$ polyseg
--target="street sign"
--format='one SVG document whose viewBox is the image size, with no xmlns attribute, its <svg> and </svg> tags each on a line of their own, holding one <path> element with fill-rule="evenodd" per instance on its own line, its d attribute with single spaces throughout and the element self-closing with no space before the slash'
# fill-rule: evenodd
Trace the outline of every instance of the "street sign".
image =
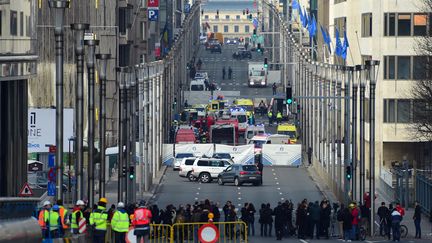
<svg viewBox="0 0 432 243">
<path fill-rule="evenodd" d="M 48 154 L 48 167 L 51 168 L 55 166 L 55 154 Z"/>
<path fill-rule="evenodd" d="M 53 182 L 55 182 L 56 178 L 56 174 L 54 170 L 54 168 L 50 168 L 49 173 L 48 171 L 48 175 L 47 178 L 48 176 L 48 181 Z"/>
<path fill-rule="evenodd" d="M 18 195 L 18 196 L 23 197 L 29 197 L 33 196 L 33 193 L 30 187 L 26 181 L 23 186 Z"/>
<path fill-rule="evenodd" d="M 190 4 L 185 4 L 184 8 L 184 12 L 187 13 L 191 12 L 190 11 Z"/>
<path fill-rule="evenodd" d="M 157 21 L 158 19 L 159 9 L 148 9 L 148 20 L 151 21 Z"/>
<path fill-rule="evenodd" d="M 148 0 L 148 2 L 147 7 L 150 8 L 155 8 L 159 7 L 159 0 Z"/>
<path fill-rule="evenodd" d="M 51 181 L 49 181 L 47 185 L 47 192 L 48 196 L 55 196 L 56 192 L 56 183 Z"/>
<path fill-rule="evenodd" d="M 219 231 L 217 227 L 213 224 L 206 224 L 202 226 L 201 226 L 198 231 L 198 237 L 201 243 L 215 243 L 219 238 Z"/>
<path fill-rule="evenodd" d="M 49 148 L 49 153 L 56 153 L 56 146 L 52 145 L 50 145 Z"/>
</svg>

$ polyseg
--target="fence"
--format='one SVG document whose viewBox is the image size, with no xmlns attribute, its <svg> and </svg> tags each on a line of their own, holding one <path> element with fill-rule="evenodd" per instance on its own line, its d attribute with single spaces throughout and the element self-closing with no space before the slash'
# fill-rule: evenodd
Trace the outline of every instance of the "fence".
<svg viewBox="0 0 432 243">
<path fill-rule="evenodd" d="M 417 172 L 415 182 L 416 199 L 422 206 L 423 211 L 430 215 L 432 212 L 432 178 L 431 178 L 424 174 L 420 172 Z"/>
</svg>

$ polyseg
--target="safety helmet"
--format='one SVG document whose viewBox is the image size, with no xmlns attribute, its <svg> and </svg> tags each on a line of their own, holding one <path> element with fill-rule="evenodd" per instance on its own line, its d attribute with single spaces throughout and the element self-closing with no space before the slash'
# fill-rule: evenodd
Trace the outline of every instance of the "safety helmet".
<svg viewBox="0 0 432 243">
<path fill-rule="evenodd" d="M 43 204 L 43 206 L 46 206 L 51 205 L 51 202 L 49 201 L 45 201 Z"/>
<path fill-rule="evenodd" d="M 79 199 L 76 203 L 77 206 L 85 206 L 85 205 L 84 201 L 80 200 Z"/>
<path fill-rule="evenodd" d="M 106 203 L 108 202 L 106 198 L 103 197 L 99 199 L 99 202 Z"/>
<path fill-rule="evenodd" d="M 55 204 L 52 209 L 55 211 L 59 210 L 59 206 L 56 204 Z"/>
<path fill-rule="evenodd" d="M 123 202 L 119 202 L 117 206 L 119 208 L 124 208 L 125 206 Z"/>
</svg>

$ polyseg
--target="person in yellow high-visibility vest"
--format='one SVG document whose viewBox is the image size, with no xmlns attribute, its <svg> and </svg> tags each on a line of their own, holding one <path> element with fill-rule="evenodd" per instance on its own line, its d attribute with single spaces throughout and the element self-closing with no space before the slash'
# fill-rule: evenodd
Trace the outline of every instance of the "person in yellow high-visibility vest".
<svg viewBox="0 0 432 243">
<path fill-rule="evenodd" d="M 76 203 L 76 204 L 71 215 L 71 223 L 72 233 L 75 234 L 79 234 L 79 224 L 80 220 L 84 218 L 84 216 L 82 210 L 84 209 L 85 205 L 84 201 L 80 200 L 79 199 Z"/>
<path fill-rule="evenodd" d="M 277 122 L 277 124 L 281 123 L 282 119 L 282 113 L 279 111 L 278 111 L 276 116 Z"/>
<path fill-rule="evenodd" d="M 89 218 L 90 224 L 93 228 L 93 243 L 105 243 L 105 237 L 107 228 L 108 214 L 106 211 L 107 199 L 105 198 L 100 198 L 99 202 L 98 203 L 97 209 L 94 209 Z"/>
<path fill-rule="evenodd" d="M 43 203 L 43 207 L 40 211 L 38 217 L 38 222 L 41 228 L 42 232 L 42 237 L 44 238 L 48 237 L 48 232 L 47 228 L 46 219 L 48 217 L 50 209 L 51 209 L 51 203 L 50 201 L 46 201 Z"/>
<path fill-rule="evenodd" d="M 130 222 L 129 220 L 129 216 L 125 209 L 125 206 L 123 202 L 119 202 L 117 206 L 117 209 L 114 214 L 111 220 L 111 227 L 114 234 L 115 239 L 115 243 L 125 243 L 125 237 L 129 229 Z"/>
<path fill-rule="evenodd" d="M 48 233 L 48 237 L 46 238 L 57 238 L 62 236 L 61 231 L 62 233 L 61 220 L 59 212 L 59 207 L 58 205 L 54 205 L 47 215 L 46 213 L 44 219 L 47 226 Z"/>
</svg>

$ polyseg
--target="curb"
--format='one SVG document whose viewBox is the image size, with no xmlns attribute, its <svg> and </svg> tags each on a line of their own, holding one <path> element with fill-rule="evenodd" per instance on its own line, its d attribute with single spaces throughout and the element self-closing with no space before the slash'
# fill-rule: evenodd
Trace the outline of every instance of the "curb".
<svg viewBox="0 0 432 243">
<path fill-rule="evenodd" d="M 154 183 L 150 189 L 150 194 L 148 201 L 153 201 L 155 198 L 155 196 L 158 191 L 162 181 L 165 175 L 166 171 L 168 167 L 165 164 L 161 170 L 161 176 L 158 178 L 157 179 L 156 183 Z"/>
</svg>

